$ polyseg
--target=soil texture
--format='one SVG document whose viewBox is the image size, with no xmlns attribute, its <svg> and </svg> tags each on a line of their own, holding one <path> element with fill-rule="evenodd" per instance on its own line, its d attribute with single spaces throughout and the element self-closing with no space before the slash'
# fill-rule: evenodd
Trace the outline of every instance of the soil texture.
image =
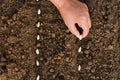
<svg viewBox="0 0 120 80">
<path fill-rule="evenodd" d="M 92 22 L 92 27 L 89 34 L 86 38 L 81 41 L 71 34 L 65 25 L 58 11 L 55 7 L 50 1 L 46 0 L 34 1 L 36 0 L 1 0 L 0 3 L 0 80 L 36 80 L 38 74 L 40 76 L 40 80 L 120 80 L 120 0 L 80 0 L 88 5 L 88 6 Z M 42 14 L 37 15 L 37 10 L 40 9 Z M 38 29 L 36 26 L 37 22 L 40 22 L 40 26 Z M 81 45 L 82 51 L 78 54 L 78 50 Z M 35 36 L 40 35 L 40 40 L 38 41 Z M 39 66 L 36 66 L 36 60 L 40 61 L 39 62 Z M 40 52 L 37 56 L 36 49 L 39 49 Z M 78 71 L 78 68 L 79 64 L 82 70 Z"/>
</svg>

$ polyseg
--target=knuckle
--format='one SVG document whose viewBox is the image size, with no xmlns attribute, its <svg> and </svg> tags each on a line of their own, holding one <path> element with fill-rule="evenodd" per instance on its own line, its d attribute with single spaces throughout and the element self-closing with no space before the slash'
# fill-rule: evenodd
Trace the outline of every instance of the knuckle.
<svg viewBox="0 0 120 80">
<path fill-rule="evenodd" d="M 84 3 L 82 3 L 82 8 L 85 8 L 83 9 L 88 10 L 88 8 L 86 4 Z"/>
</svg>

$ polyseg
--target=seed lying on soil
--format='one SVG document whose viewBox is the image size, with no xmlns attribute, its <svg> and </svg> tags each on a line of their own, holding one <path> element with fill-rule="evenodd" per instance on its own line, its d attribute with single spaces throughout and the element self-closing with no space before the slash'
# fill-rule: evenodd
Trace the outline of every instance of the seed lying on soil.
<svg viewBox="0 0 120 80">
<path fill-rule="evenodd" d="M 39 54 L 39 49 L 36 49 L 36 54 Z"/>
<path fill-rule="evenodd" d="M 81 66 L 79 65 L 78 67 L 78 71 L 80 71 L 81 70 Z"/>
<path fill-rule="evenodd" d="M 36 60 L 36 65 L 39 66 L 39 62 L 40 61 Z"/>
<path fill-rule="evenodd" d="M 40 35 L 37 35 L 37 40 L 41 39 L 40 38 Z"/>
<path fill-rule="evenodd" d="M 79 54 L 80 53 L 82 49 L 81 46 L 78 50 Z"/>
<path fill-rule="evenodd" d="M 38 29 L 40 26 L 40 22 L 38 22 L 37 25 Z"/>
<path fill-rule="evenodd" d="M 40 15 L 41 14 L 41 10 L 39 8 L 38 10 L 38 15 Z"/>
<path fill-rule="evenodd" d="M 40 75 L 38 75 L 36 79 L 36 80 L 40 80 Z"/>
</svg>

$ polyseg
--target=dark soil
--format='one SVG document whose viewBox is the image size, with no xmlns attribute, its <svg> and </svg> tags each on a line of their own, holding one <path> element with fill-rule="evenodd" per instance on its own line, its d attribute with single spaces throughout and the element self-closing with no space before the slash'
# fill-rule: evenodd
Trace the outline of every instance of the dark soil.
<svg viewBox="0 0 120 80">
<path fill-rule="evenodd" d="M 37 75 L 40 74 L 40 80 L 120 80 L 120 0 L 81 0 L 88 5 L 90 12 L 92 23 L 92 27 L 89 34 L 86 38 L 81 41 L 74 36 L 69 32 L 62 19 L 59 13 L 52 3 L 47 0 L 42 0 L 38 2 L 34 0 L 0 0 L 0 80 L 36 80 Z M 38 21 L 42 22 L 40 28 L 37 28 L 36 25 Z M 37 11 L 40 7 L 41 11 L 41 15 L 37 16 Z M 82 45 L 82 52 L 78 54 L 78 48 Z M 37 67 L 35 61 L 39 60 L 41 66 Z M 35 51 L 37 48 L 40 50 L 40 54 L 36 55 Z M 40 34 L 40 39 L 38 42 L 36 39 L 37 34 Z M 81 65 L 81 71 L 78 71 L 78 65 Z"/>
</svg>

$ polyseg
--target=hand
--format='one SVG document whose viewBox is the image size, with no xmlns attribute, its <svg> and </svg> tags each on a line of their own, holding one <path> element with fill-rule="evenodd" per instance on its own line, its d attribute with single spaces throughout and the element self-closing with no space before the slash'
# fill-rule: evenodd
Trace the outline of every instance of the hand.
<svg viewBox="0 0 120 80">
<path fill-rule="evenodd" d="M 63 5 L 58 8 L 59 11 L 64 21 L 71 33 L 73 33 L 76 37 L 80 38 L 80 34 L 76 27 L 75 28 L 75 23 L 79 23 L 77 24 L 83 29 L 83 33 L 81 34 L 82 38 L 84 38 L 88 35 L 90 27 L 91 27 L 91 22 L 87 6 L 85 6 L 87 5 L 76 0 L 65 0 Z"/>
</svg>

